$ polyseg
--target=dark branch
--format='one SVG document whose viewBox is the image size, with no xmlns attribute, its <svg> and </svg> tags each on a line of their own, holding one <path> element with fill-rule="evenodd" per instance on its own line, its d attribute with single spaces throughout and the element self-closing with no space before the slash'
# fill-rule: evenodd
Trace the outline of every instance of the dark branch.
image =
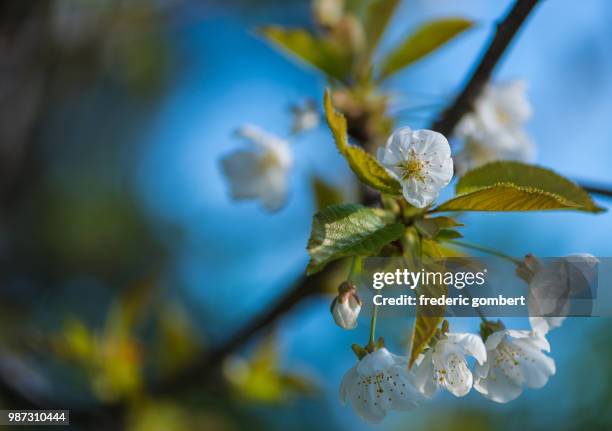
<svg viewBox="0 0 612 431">
<path fill-rule="evenodd" d="M 498 25 L 494 36 L 464 88 L 451 105 L 443 112 L 438 120 L 432 125 L 432 129 L 437 131 L 447 136 L 451 135 L 456 125 L 466 113 L 472 110 L 475 101 L 485 85 L 489 80 L 494 69 L 524 22 L 539 0 L 517 0 L 513 7 L 503 20 Z"/>
<path fill-rule="evenodd" d="M 300 278 L 294 286 L 256 317 L 219 347 L 211 352 L 205 353 L 193 362 L 193 366 L 186 368 L 168 382 L 164 382 L 159 386 L 151 388 L 151 392 L 159 394 L 170 394 L 196 382 L 203 382 L 214 373 L 224 358 L 241 347 L 249 340 L 260 331 L 269 326 L 295 307 L 299 303 L 309 297 L 323 292 L 325 285 L 329 283 L 328 277 L 331 271 L 338 267 L 338 263 L 330 264 L 326 270 L 309 277 Z"/>
<path fill-rule="evenodd" d="M 580 182 L 579 185 L 588 192 L 590 193 L 612 198 L 612 187 L 608 187 L 601 185 L 596 185 L 596 184 Z"/>
</svg>

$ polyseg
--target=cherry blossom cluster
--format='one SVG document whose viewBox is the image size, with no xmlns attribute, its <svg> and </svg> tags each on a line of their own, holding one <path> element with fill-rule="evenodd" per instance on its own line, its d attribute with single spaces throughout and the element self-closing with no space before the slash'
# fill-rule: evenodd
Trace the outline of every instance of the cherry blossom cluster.
<svg viewBox="0 0 612 431">
<path fill-rule="evenodd" d="M 407 357 L 395 355 L 380 345 L 371 347 L 345 375 L 340 385 L 340 399 L 343 404 L 350 403 L 358 415 L 366 421 L 374 423 L 380 422 L 390 410 L 407 410 L 415 407 L 442 389 L 458 397 L 466 396 L 473 388 L 487 399 L 500 403 L 507 403 L 519 397 L 525 388 L 537 389 L 543 387 L 556 372 L 555 361 L 547 354 L 551 348 L 546 336 L 551 329 L 559 327 L 565 318 L 558 310 L 568 312 L 568 290 L 578 291 L 591 282 L 595 274 L 597 259 L 587 253 L 567 257 L 546 265 L 530 254 L 517 267 L 517 274 L 528 283 L 530 312 L 539 314 L 530 317 L 531 330 L 507 329 L 502 322 L 484 319 L 479 334 L 449 332 L 448 321 L 444 322 L 410 369 Z M 332 304 L 332 314 L 337 324 L 345 329 L 355 329 L 361 306 L 354 286 L 345 286 Z M 468 358 L 473 358 L 473 368 L 468 363 Z M 552 309 L 557 311 L 548 317 Z"/>
</svg>

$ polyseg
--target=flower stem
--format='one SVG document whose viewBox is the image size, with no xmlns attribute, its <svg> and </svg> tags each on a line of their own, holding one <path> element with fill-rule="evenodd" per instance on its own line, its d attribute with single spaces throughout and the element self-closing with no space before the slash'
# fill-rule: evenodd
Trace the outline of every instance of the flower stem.
<svg viewBox="0 0 612 431">
<path fill-rule="evenodd" d="M 505 259 L 517 265 L 521 264 L 521 261 L 508 255 L 498 251 L 486 247 L 461 241 L 450 240 L 446 242 L 462 247 L 479 251 L 492 255 Z"/>
<path fill-rule="evenodd" d="M 359 256 L 354 256 L 351 265 L 347 279 L 351 282 L 356 283 L 358 282 L 357 278 L 361 275 L 362 267 L 362 258 Z"/>
<path fill-rule="evenodd" d="M 367 347 L 369 351 L 373 351 L 374 350 L 375 342 L 375 337 L 377 318 L 378 310 L 378 306 L 374 304 L 371 319 L 370 329 L 369 340 Z"/>
<path fill-rule="evenodd" d="M 481 319 L 483 323 L 488 323 L 488 320 L 482 311 L 479 307 L 474 307 L 478 315 Z M 472 296 L 467 289 L 466 291 L 465 289 L 464 293 L 469 299 L 473 301 L 473 297 Z"/>
</svg>

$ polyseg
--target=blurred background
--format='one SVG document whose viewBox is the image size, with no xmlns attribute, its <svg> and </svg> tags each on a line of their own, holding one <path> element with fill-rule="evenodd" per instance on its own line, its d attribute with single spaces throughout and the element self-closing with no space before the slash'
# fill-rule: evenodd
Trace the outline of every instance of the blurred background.
<svg viewBox="0 0 612 431">
<path fill-rule="evenodd" d="M 291 138 L 295 157 L 288 203 L 280 212 L 271 215 L 254 202 L 232 202 L 218 160 L 240 146 L 232 132 L 240 125 L 251 122 L 287 138 L 292 122 L 291 106 L 315 99 L 319 107 L 325 83 L 324 77 L 283 57 L 254 32 L 261 25 L 313 27 L 309 1 L 245 0 L 3 0 L 0 5 L 0 408 L 70 408 L 73 429 L 181 430 L 300 429 L 346 430 L 371 428 L 337 400 L 341 377 L 356 361 L 349 344 L 367 341 L 367 315 L 355 331 L 342 331 L 329 316 L 330 295 L 314 295 L 252 336 L 229 348 L 218 350 L 302 276 L 308 259 L 305 246 L 316 205 L 311 186 L 314 175 L 342 191 L 347 200 L 354 191 L 354 180 L 323 125 Z M 541 3 L 496 72 L 496 79 L 526 79 L 535 115 L 527 127 L 538 148 L 537 162 L 577 180 L 612 185 L 612 127 L 612 2 L 558 0 Z M 612 338 L 609 319 L 574 318 L 549 336 L 558 372 L 542 390 L 527 390 L 518 400 L 499 406 L 473 392 L 461 400 L 444 393 L 415 411 L 391 414 L 378 428 L 415 430 L 612 429 Z M 383 40 L 383 50 L 429 17 L 461 16 L 476 20 L 476 29 L 386 83 L 396 96 L 397 125 L 426 126 L 452 99 L 510 2 L 481 0 L 404 0 Z M 577 252 L 611 256 L 612 212 L 597 215 L 560 213 L 536 214 L 473 214 L 464 217 L 466 238 L 517 255 L 559 256 Z M 406 351 L 411 321 L 407 318 L 382 322 L 379 331 L 398 354 Z M 456 318 L 453 329 L 476 331 L 479 322 Z M 611 201 L 596 197 L 609 210 Z"/>
</svg>

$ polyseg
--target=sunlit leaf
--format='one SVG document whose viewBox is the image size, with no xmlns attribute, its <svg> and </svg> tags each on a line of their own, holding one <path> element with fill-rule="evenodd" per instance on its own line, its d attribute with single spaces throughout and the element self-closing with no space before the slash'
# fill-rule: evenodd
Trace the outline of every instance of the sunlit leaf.
<svg viewBox="0 0 612 431">
<path fill-rule="evenodd" d="M 327 39 L 316 36 L 303 29 L 286 29 L 275 26 L 270 26 L 260 30 L 260 33 L 269 41 L 284 52 L 338 80 L 342 80 L 347 77 L 351 67 L 351 55 L 349 51 Z"/>
<path fill-rule="evenodd" d="M 63 358 L 84 362 L 94 360 L 96 353 L 96 340 L 94 335 L 82 321 L 71 318 L 65 324 L 61 335 L 55 345 L 58 355 Z"/>
<path fill-rule="evenodd" d="M 548 169 L 515 161 L 492 162 L 468 172 L 459 180 L 456 186 L 456 193 L 461 194 L 499 183 L 516 185 L 522 187 L 538 189 L 559 196 L 567 201 L 578 205 L 588 210 L 600 210 L 585 190 L 572 181 Z"/>
<path fill-rule="evenodd" d="M 438 326 L 443 321 L 445 306 L 422 306 L 418 305 L 416 309 L 416 316 L 414 325 L 410 351 L 409 366 L 411 367 L 426 347 L 435 333 Z M 429 271 L 438 271 L 443 272 L 442 264 L 436 260 L 444 258 L 444 253 L 433 240 L 422 239 L 422 251 L 425 257 L 429 262 L 423 266 Z M 434 283 L 427 285 L 420 285 L 417 289 L 417 295 L 424 295 L 431 298 L 433 297 L 438 298 L 448 293 L 448 289 L 446 285 L 439 285 Z"/>
<path fill-rule="evenodd" d="M 423 315 L 422 307 L 417 306 L 416 317 L 414 325 L 411 346 L 411 350 L 409 363 L 409 367 L 413 367 L 412 366 L 418 357 L 428 345 L 429 342 L 435 333 L 438 326 L 443 320 L 443 316 L 435 316 Z"/>
<path fill-rule="evenodd" d="M 386 224 L 379 211 L 356 204 L 345 204 L 328 207 L 314 215 L 311 234 L 307 248 L 311 258 L 306 274 L 313 274 L 321 270 L 331 261 L 348 256 L 367 256 L 377 254 L 382 247 L 390 242 L 398 239 L 404 231 L 404 226 L 400 223 Z"/>
<path fill-rule="evenodd" d="M 431 53 L 464 31 L 472 26 L 472 22 L 462 18 L 448 18 L 427 22 L 410 35 L 397 47 L 387 54 L 382 63 L 381 70 L 381 79 L 386 78 Z"/>
<path fill-rule="evenodd" d="M 317 210 L 320 210 L 328 206 L 336 204 L 342 203 L 343 199 L 342 192 L 337 188 L 331 185 L 324 181 L 319 177 L 312 177 L 312 186 L 314 194 L 316 206 Z"/>
<path fill-rule="evenodd" d="M 435 211 L 528 211 L 569 209 L 573 210 L 591 212 L 600 212 L 604 210 L 595 204 L 587 192 L 571 181 L 547 169 L 518 162 L 494 162 L 468 172 L 459 181 L 456 187 L 457 196 L 439 206 Z"/>
<path fill-rule="evenodd" d="M 401 187 L 398 181 L 391 177 L 375 158 L 361 148 L 348 144 L 347 123 L 345 117 L 334 109 L 329 91 L 327 89 L 324 96 L 324 105 L 326 118 L 335 140 L 336 145 L 341 154 L 344 155 L 354 173 L 355 173 L 362 182 L 384 193 L 395 195 L 400 194 Z"/>
<path fill-rule="evenodd" d="M 280 361 L 277 343 L 275 336 L 271 335 L 264 338 L 252 354 L 250 358 L 246 359 L 234 356 L 227 359 L 223 366 L 224 374 L 237 396 L 252 402 L 271 404 L 278 404 L 283 403 L 296 396 L 312 394 L 315 390 L 315 385 L 308 377 L 291 372 L 284 371 L 280 367 Z"/>
<path fill-rule="evenodd" d="M 364 28 L 366 32 L 366 36 L 368 47 L 368 51 L 371 52 L 375 50 L 400 0 L 374 0 L 368 5 L 364 19 Z"/>
<path fill-rule="evenodd" d="M 428 219 L 434 221 L 438 226 L 441 229 L 453 227 L 459 227 L 464 225 L 453 218 L 445 216 L 437 216 L 439 217 L 435 217 Z"/>
<path fill-rule="evenodd" d="M 429 219 L 417 219 L 414 223 L 415 228 L 423 235 L 427 237 L 431 238 L 437 235 L 440 230 L 440 227 L 433 220 Z"/>
<path fill-rule="evenodd" d="M 461 233 L 453 229 L 441 229 L 434 238 L 438 241 L 446 241 L 454 239 L 462 238 L 463 236 Z"/>
<path fill-rule="evenodd" d="M 177 303 L 172 303 L 162 306 L 158 313 L 157 355 L 159 367 L 163 373 L 171 373 L 177 370 L 182 366 L 189 364 L 194 357 L 198 350 L 194 329 L 189 321 L 187 313 L 181 305 Z"/>
<path fill-rule="evenodd" d="M 145 397 L 129 404 L 129 408 L 125 415 L 126 431 L 192 431 L 196 430 L 217 431 L 228 431 L 237 429 L 229 413 L 224 413 L 216 406 L 200 406 L 196 408 L 182 400 L 169 398 L 154 398 Z"/>
</svg>

